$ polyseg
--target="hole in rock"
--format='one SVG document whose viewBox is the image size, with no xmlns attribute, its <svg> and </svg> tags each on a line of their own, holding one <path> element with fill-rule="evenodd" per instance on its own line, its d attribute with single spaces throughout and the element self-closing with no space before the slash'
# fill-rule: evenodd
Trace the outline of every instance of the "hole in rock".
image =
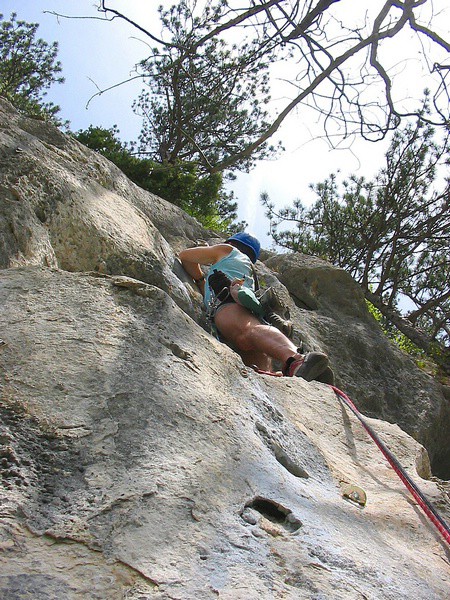
<svg viewBox="0 0 450 600">
<path fill-rule="evenodd" d="M 303 478 L 309 478 L 308 472 L 300 465 L 296 461 L 292 460 L 285 450 L 281 446 L 279 443 L 274 440 L 272 436 L 264 425 L 258 422 L 256 424 L 256 431 L 268 449 L 272 451 L 277 461 L 289 472 L 296 477 Z"/>
<path fill-rule="evenodd" d="M 309 478 L 308 472 L 291 459 L 288 455 L 279 445 L 272 441 L 272 447 L 276 460 L 289 472 L 296 477 L 303 478 Z"/>
<path fill-rule="evenodd" d="M 281 524 L 286 529 L 291 532 L 297 531 L 302 525 L 301 521 L 294 516 L 291 510 L 274 501 L 258 496 L 250 502 L 246 504 L 246 508 L 251 508 L 255 510 L 268 520 L 274 523 Z"/>
</svg>

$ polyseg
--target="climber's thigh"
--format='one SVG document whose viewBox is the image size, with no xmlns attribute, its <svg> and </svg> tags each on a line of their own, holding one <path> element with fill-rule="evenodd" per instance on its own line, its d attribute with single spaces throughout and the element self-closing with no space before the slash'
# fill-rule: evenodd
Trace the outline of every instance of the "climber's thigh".
<svg viewBox="0 0 450 600">
<path fill-rule="evenodd" d="M 214 320 L 216 327 L 225 339 L 244 351 L 251 350 L 252 348 L 247 347 L 247 339 L 251 334 L 252 329 L 260 325 L 259 319 L 242 306 L 234 303 L 230 303 L 223 306 L 215 315 Z"/>
</svg>

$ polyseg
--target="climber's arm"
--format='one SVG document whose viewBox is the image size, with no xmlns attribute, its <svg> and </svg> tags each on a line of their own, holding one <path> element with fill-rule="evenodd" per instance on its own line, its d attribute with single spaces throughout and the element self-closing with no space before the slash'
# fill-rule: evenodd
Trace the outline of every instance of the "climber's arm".
<svg viewBox="0 0 450 600">
<path fill-rule="evenodd" d="M 191 263 L 199 265 L 210 265 L 215 263 L 222 258 L 228 255 L 231 251 L 233 249 L 231 245 L 227 244 L 218 244 L 211 246 L 202 246 L 185 249 L 179 253 L 179 257 L 183 265 Z"/>
<path fill-rule="evenodd" d="M 203 294 L 204 288 L 203 272 L 200 265 L 207 265 L 214 264 L 231 252 L 232 246 L 225 244 L 218 244 L 213 246 L 204 246 L 186 249 L 180 252 L 178 256 L 185 270 L 196 282 Z"/>
</svg>

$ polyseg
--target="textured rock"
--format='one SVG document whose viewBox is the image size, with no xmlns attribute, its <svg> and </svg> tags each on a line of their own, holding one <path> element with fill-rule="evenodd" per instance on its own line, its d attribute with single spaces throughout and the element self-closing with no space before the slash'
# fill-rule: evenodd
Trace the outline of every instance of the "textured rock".
<svg viewBox="0 0 450 600">
<path fill-rule="evenodd" d="M 359 598 L 444 598 L 448 573 L 444 551 L 436 534 L 413 505 L 396 475 L 386 464 L 360 426 L 324 384 L 261 377 L 245 369 L 236 355 L 204 332 L 160 288 L 140 285 L 138 295 L 119 280 L 33 267 L 9 269 L 2 273 L 0 326 L 8 342 L 1 351 L 3 373 L 2 414 L 3 474 L 7 494 L 2 500 L 3 531 L 1 536 L 4 561 L 0 578 L 2 597 L 20 598 L 39 590 L 43 597 L 86 598 L 86 579 L 95 572 L 89 597 L 236 598 Z M 423 474 L 424 450 L 396 426 L 372 420 L 374 426 L 421 487 L 441 505 L 443 499 L 435 483 L 418 478 L 416 464 Z M 362 485 L 369 497 L 364 510 L 342 499 L 340 481 Z"/>
<path fill-rule="evenodd" d="M 15 112 L 6 101 L 0 99 L 0 211 L 3 217 L 0 226 L 0 267 L 5 268 L 22 264 L 33 264 L 59 267 L 71 271 L 96 271 L 112 274 L 124 274 L 158 286 L 170 293 L 186 311 L 194 310 L 184 286 L 174 272 L 174 252 L 184 245 L 187 237 L 200 237 L 204 232 L 197 222 L 175 206 L 148 193 L 133 184 L 113 165 L 102 156 L 89 150 L 70 137 L 62 134 L 50 125 L 24 117 Z M 164 238 L 157 229 L 164 217 Z"/>
<path fill-rule="evenodd" d="M 447 597 L 449 578 L 448 553 L 434 528 L 430 525 L 356 419 L 340 403 L 330 388 L 322 384 L 260 376 L 245 368 L 237 355 L 209 335 L 197 322 L 203 322 L 199 295 L 188 283 L 175 259 L 176 250 L 211 236 L 180 210 L 134 186 L 110 163 L 48 125 L 19 116 L 6 102 L 0 102 L 0 336 L 6 343 L 0 346 L 0 597 L 7 600 L 27 598 L 200 599 L 396 598 L 439 599 Z M 263 283 L 274 284 L 295 320 L 297 341 L 329 351 L 341 387 L 372 415 L 386 416 L 428 443 L 435 462 L 446 421 L 439 423 L 437 411 L 446 419 L 441 389 L 387 343 L 365 310 L 359 291 L 345 274 L 314 258 L 274 257 L 257 266 Z M 446 483 L 431 479 L 427 451 L 395 424 L 369 418 L 371 424 L 443 515 L 449 516 Z M 345 485 L 360 485 L 368 495 L 365 508 L 344 499 Z M 420 405 L 405 401 L 412 389 L 422 398 Z"/>
<path fill-rule="evenodd" d="M 329 354 L 336 376 L 337 385 L 355 398 L 360 409 L 366 413 L 397 424 L 428 448 L 435 473 L 450 478 L 450 404 L 445 395 L 445 388 L 415 366 L 410 358 L 388 341 L 367 309 L 361 289 L 347 273 L 317 258 L 298 254 L 272 256 L 265 264 L 275 271 L 276 276 L 291 294 L 292 301 L 290 307 L 299 335 L 310 349 L 323 349 Z"/>
</svg>

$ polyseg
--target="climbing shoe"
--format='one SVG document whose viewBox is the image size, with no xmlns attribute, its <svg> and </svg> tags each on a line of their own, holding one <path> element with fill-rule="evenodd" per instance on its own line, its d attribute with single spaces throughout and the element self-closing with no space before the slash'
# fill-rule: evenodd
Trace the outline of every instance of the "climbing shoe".
<svg viewBox="0 0 450 600">
<path fill-rule="evenodd" d="M 308 381 L 312 381 L 322 374 L 329 366 L 328 357 L 324 353 L 316 352 L 310 352 L 305 355 L 297 354 L 287 360 L 283 371 L 283 375 L 289 377 L 300 377 Z"/>
<path fill-rule="evenodd" d="M 231 281 L 227 275 L 221 271 L 214 269 L 212 274 L 208 278 L 208 283 L 213 292 L 216 297 L 223 293 L 223 289 L 229 290 L 230 284 L 231 286 Z"/>
<path fill-rule="evenodd" d="M 274 312 L 271 312 L 265 315 L 266 321 L 277 328 L 289 338 L 292 339 L 293 333 L 294 332 L 293 323 L 290 321 L 282 318 L 281 316 Z"/>
<path fill-rule="evenodd" d="M 315 378 L 316 381 L 330 385 L 334 385 L 334 373 L 331 367 L 327 367 L 323 372 Z"/>
</svg>

